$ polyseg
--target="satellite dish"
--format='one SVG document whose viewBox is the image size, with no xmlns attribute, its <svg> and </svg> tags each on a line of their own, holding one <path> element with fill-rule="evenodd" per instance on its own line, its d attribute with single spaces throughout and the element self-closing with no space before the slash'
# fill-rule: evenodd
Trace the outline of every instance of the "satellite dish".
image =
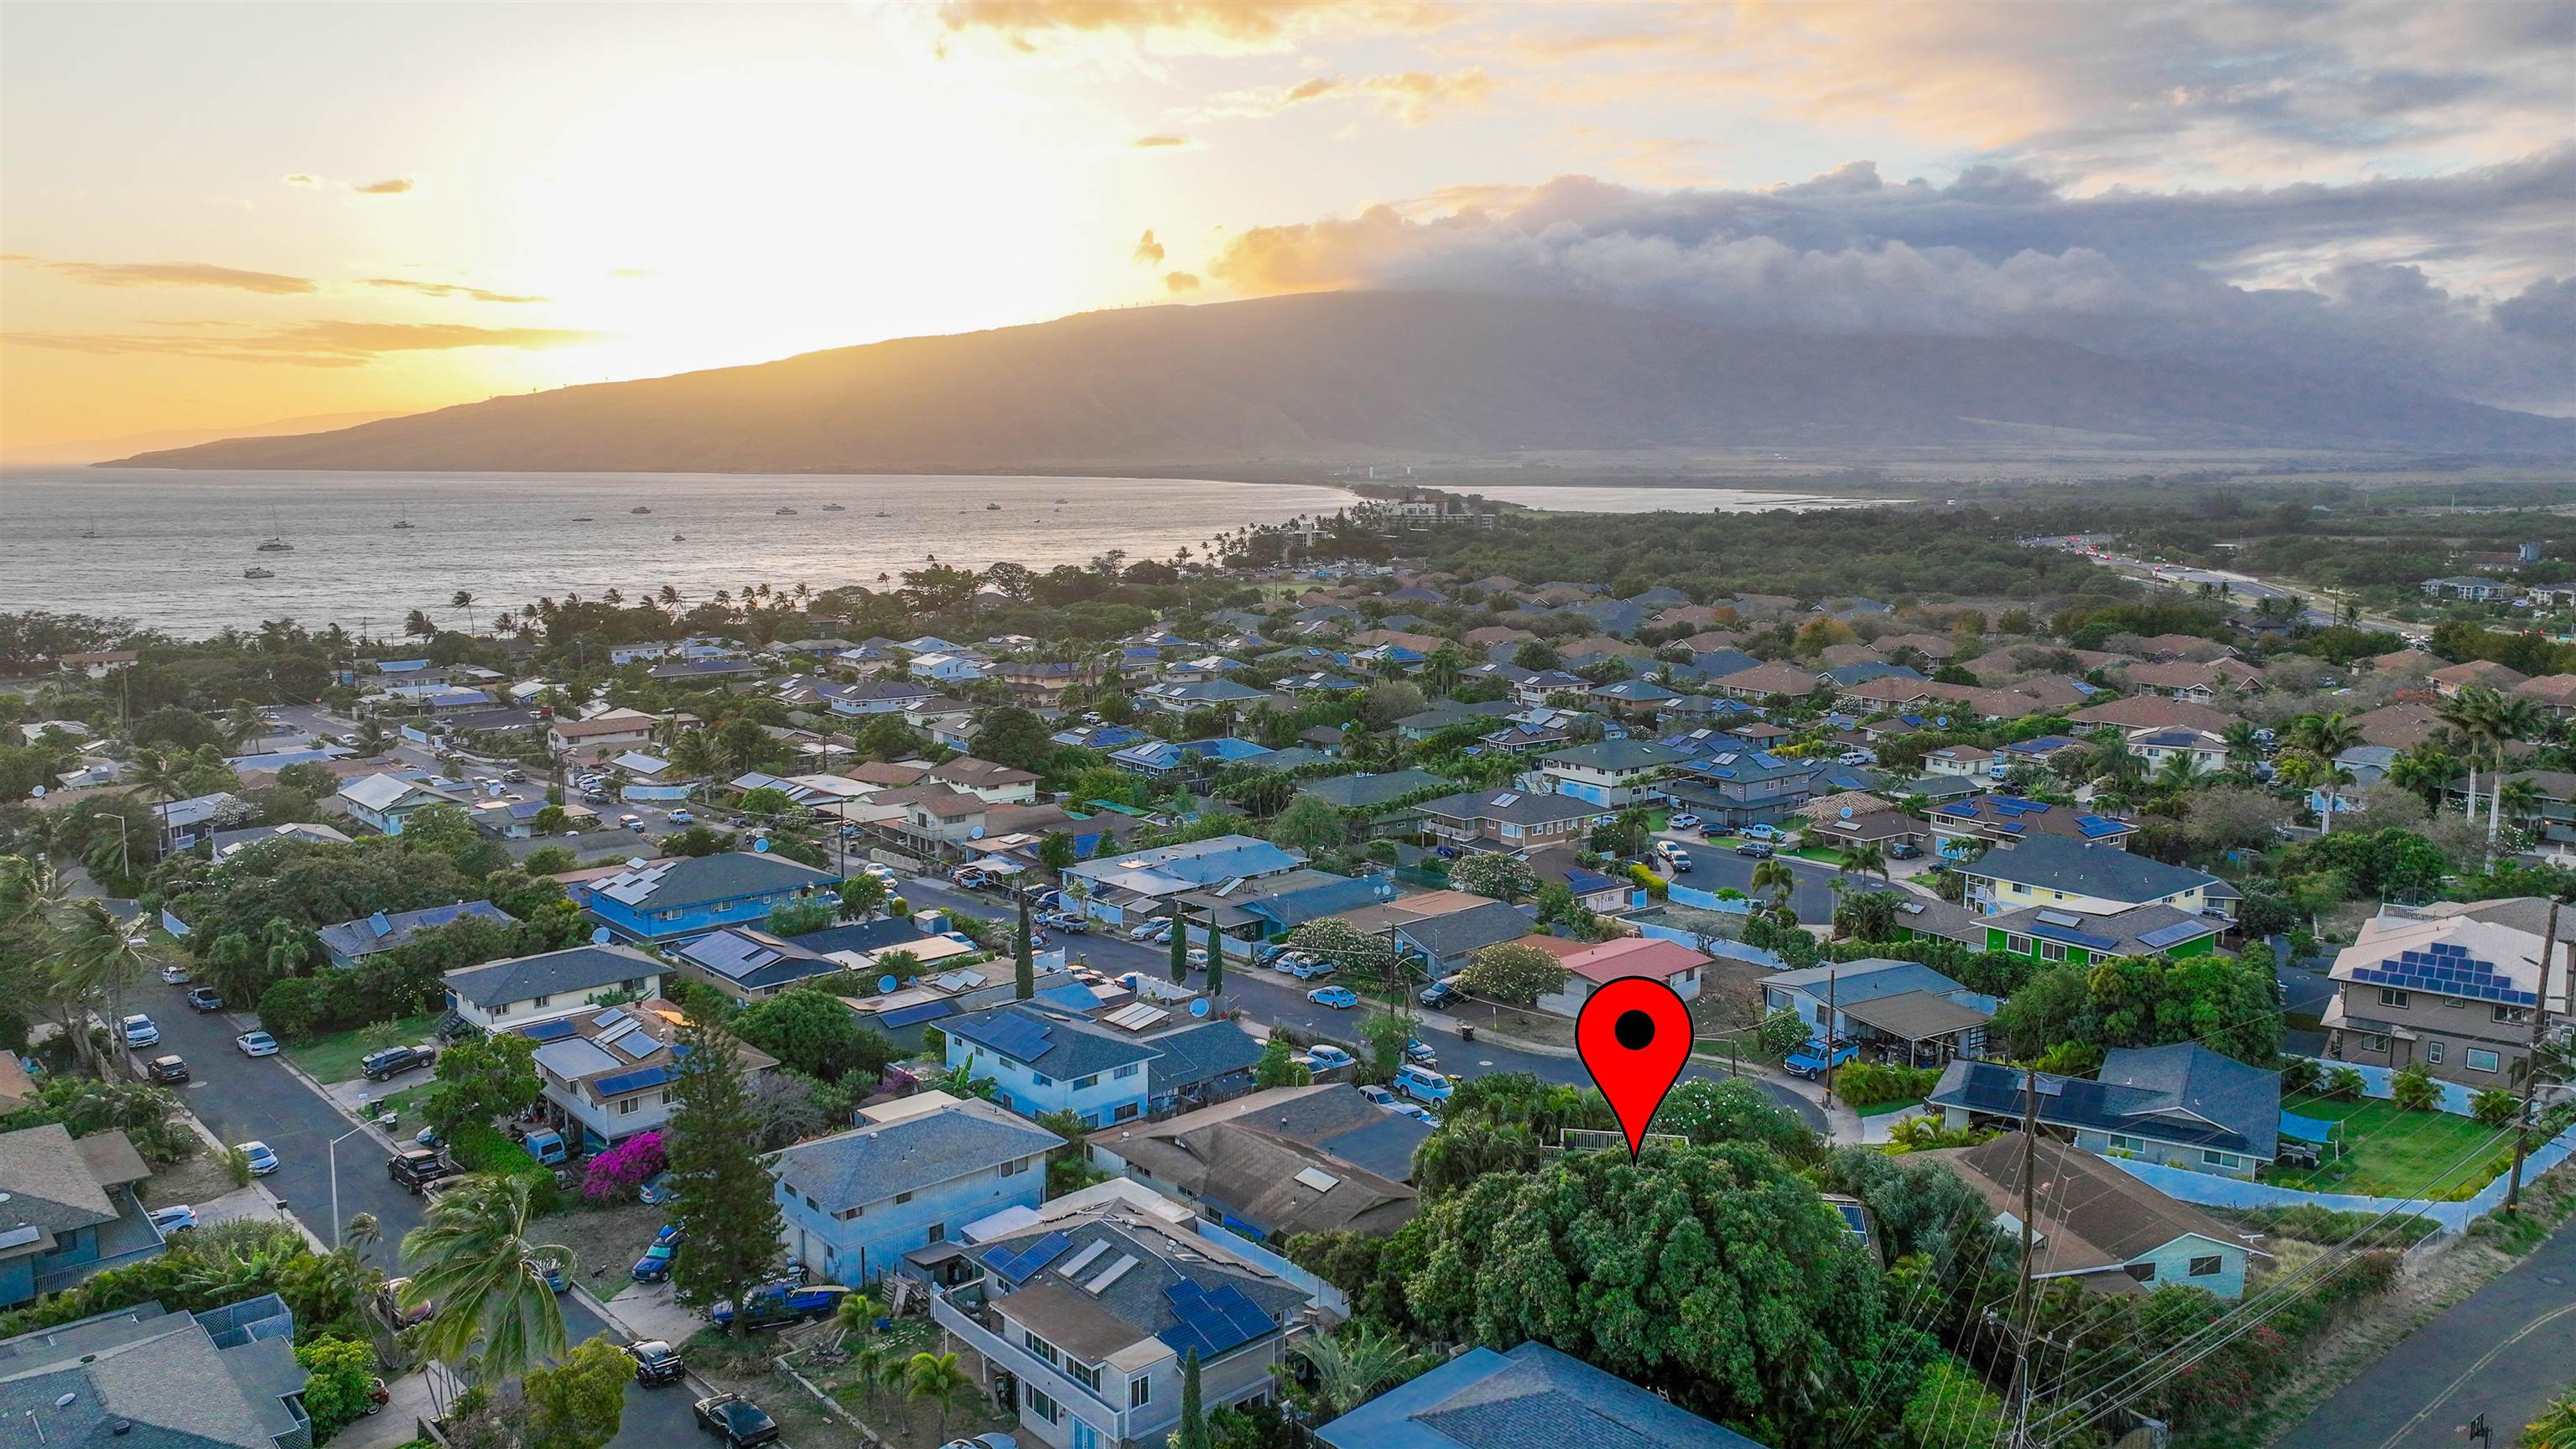
<svg viewBox="0 0 2576 1449">
<path fill-rule="evenodd" d="M 612 933 L 607 927 L 603 926 L 592 931 L 590 939 L 593 945 L 607 945 L 612 938 Z"/>
<path fill-rule="evenodd" d="M 765 837 L 759 837 L 753 843 L 753 850 L 757 853 L 766 853 L 770 848 L 770 841 Z"/>
<path fill-rule="evenodd" d="M 1852 807 L 1844 806 L 1839 809 L 1839 818 L 1846 820 L 1851 819 L 1854 813 Z"/>
<path fill-rule="evenodd" d="M 1937 726 L 1946 728 L 1948 724 L 1948 716 L 1936 717 L 1935 723 Z"/>
<path fill-rule="evenodd" d="M 1211 1011 L 1210 1003 L 1203 998 L 1192 1000 L 1189 1008 L 1190 1014 L 1194 1017 L 1205 1018 Z"/>
<path fill-rule="evenodd" d="M 985 826 L 978 825 L 971 828 L 969 838 L 979 840 L 985 836 Z"/>
<path fill-rule="evenodd" d="M 35 798 L 44 798 L 48 792 L 48 787 L 40 784 L 34 787 L 32 793 Z"/>
<path fill-rule="evenodd" d="M 890 975 L 880 977 L 877 984 L 880 993 L 890 993 L 898 989 L 901 983 L 898 977 Z"/>
</svg>

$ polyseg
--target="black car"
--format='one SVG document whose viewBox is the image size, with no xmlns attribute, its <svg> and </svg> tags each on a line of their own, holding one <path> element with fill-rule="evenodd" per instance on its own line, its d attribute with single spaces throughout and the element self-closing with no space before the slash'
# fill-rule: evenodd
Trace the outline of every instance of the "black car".
<svg viewBox="0 0 2576 1449">
<path fill-rule="evenodd" d="M 696 1401 L 692 1409 L 700 1427 L 719 1436 L 736 1449 L 772 1442 L 781 1437 L 780 1427 L 773 1418 L 748 1399 L 736 1394 L 724 1393 Z"/>
<path fill-rule="evenodd" d="M 187 996 L 187 1003 L 191 1009 L 200 1013 L 216 1012 L 224 1009 L 224 1002 L 220 994 L 213 987 L 199 986 L 190 990 Z"/>
<path fill-rule="evenodd" d="M 146 1066 L 146 1077 L 155 1084 L 170 1085 L 188 1082 L 191 1078 L 190 1069 L 181 1057 L 171 1053 L 152 1060 Z"/>
<path fill-rule="evenodd" d="M 362 1075 L 369 1081 L 383 1081 L 407 1071 L 430 1066 L 435 1060 L 435 1049 L 423 1046 L 395 1046 L 367 1054 L 361 1061 Z"/>
<path fill-rule="evenodd" d="M 387 1161 L 389 1180 L 404 1186 L 416 1195 L 421 1195 L 429 1184 L 452 1175 L 455 1170 L 438 1152 L 424 1148 L 403 1149 Z"/>
<path fill-rule="evenodd" d="M 684 1367 L 678 1351 L 669 1343 L 658 1340 L 643 1340 L 628 1344 L 624 1350 L 635 1365 L 635 1379 L 639 1385 L 650 1388 L 677 1382 L 684 1376 Z"/>
<path fill-rule="evenodd" d="M 1891 844 L 1886 848 L 1886 855 L 1892 859 L 1914 859 L 1920 857 L 1923 853 L 1920 847 L 1909 842 L 1899 841 Z"/>
<path fill-rule="evenodd" d="M 1756 840 L 1746 840 L 1734 847 L 1734 853 L 1741 857 L 1764 859 L 1773 857 L 1775 853 L 1774 847 L 1768 843 Z"/>
</svg>

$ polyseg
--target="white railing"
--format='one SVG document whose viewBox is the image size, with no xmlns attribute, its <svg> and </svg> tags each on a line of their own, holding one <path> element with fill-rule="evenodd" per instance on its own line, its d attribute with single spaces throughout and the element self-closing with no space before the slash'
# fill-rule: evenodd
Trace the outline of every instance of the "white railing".
<svg viewBox="0 0 2576 1449">
<path fill-rule="evenodd" d="M 1043 1392 L 1109 1435 L 1113 1442 L 1146 1437 L 1163 1425 L 1132 1423 L 1130 1412 L 1112 1405 L 1103 1395 L 990 1330 L 974 1315 L 953 1303 L 946 1293 L 934 1292 L 931 1302 L 933 1320 L 974 1348 L 982 1357 Z"/>
</svg>

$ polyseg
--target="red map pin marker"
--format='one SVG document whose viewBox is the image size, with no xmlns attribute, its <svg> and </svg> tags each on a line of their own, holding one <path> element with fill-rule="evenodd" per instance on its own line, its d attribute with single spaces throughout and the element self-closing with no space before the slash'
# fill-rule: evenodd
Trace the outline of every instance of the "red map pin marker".
<svg viewBox="0 0 2576 1449">
<path fill-rule="evenodd" d="M 1595 989 L 1579 1012 L 1576 1035 L 1580 1058 L 1611 1104 L 1631 1147 L 1632 1163 L 1638 1156 L 1647 1127 L 1688 1060 L 1693 1032 L 1686 1004 L 1670 987 L 1658 979 L 1630 976 Z"/>
</svg>

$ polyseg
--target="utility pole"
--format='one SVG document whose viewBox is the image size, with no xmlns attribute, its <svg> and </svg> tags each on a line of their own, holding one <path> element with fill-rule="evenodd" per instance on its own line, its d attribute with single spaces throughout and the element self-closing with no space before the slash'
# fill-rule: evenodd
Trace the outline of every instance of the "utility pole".
<svg viewBox="0 0 2576 1449">
<path fill-rule="evenodd" d="M 2520 1189 L 2549 1014 L 2548 998 L 2553 960 L 2559 950 L 2556 931 L 2561 901 L 2553 896 L 2545 921 L 2539 964 L 2539 985 L 2534 1008 L 2516 1126 L 2516 1140 L 2503 1212 L 2509 1217 L 2517 1216 Z M 2571 967 L 2571 979 L 2576 981 L 2576 966 Z"/>
<path fill-rule="evenodd" d="M 2028 1428 L 2033 1387 L 2030 1376 L 2031 1298 L 2034 1290 L 2036 1117 L 2037 1113 L 2037 1069 L 2025 1067 L 2025 1102 L 2022 1122 L 2021 1189 L 2021 1236 L 2019 1272 L 2011 1325 L 2014 1336 L 2013 1404 L 2011 1449 L 2029 1449 Z"/>
<path fill-rule="evenodd" d="M 1824 1106 L 1832 1105 L 1836 1041 L 1837 993 L 1838 969 L 1829 966 L 1828 977 L 1828 999 L 1822 1024 L 1824 1069 L 1822 1075 Z"/>
</svg>

